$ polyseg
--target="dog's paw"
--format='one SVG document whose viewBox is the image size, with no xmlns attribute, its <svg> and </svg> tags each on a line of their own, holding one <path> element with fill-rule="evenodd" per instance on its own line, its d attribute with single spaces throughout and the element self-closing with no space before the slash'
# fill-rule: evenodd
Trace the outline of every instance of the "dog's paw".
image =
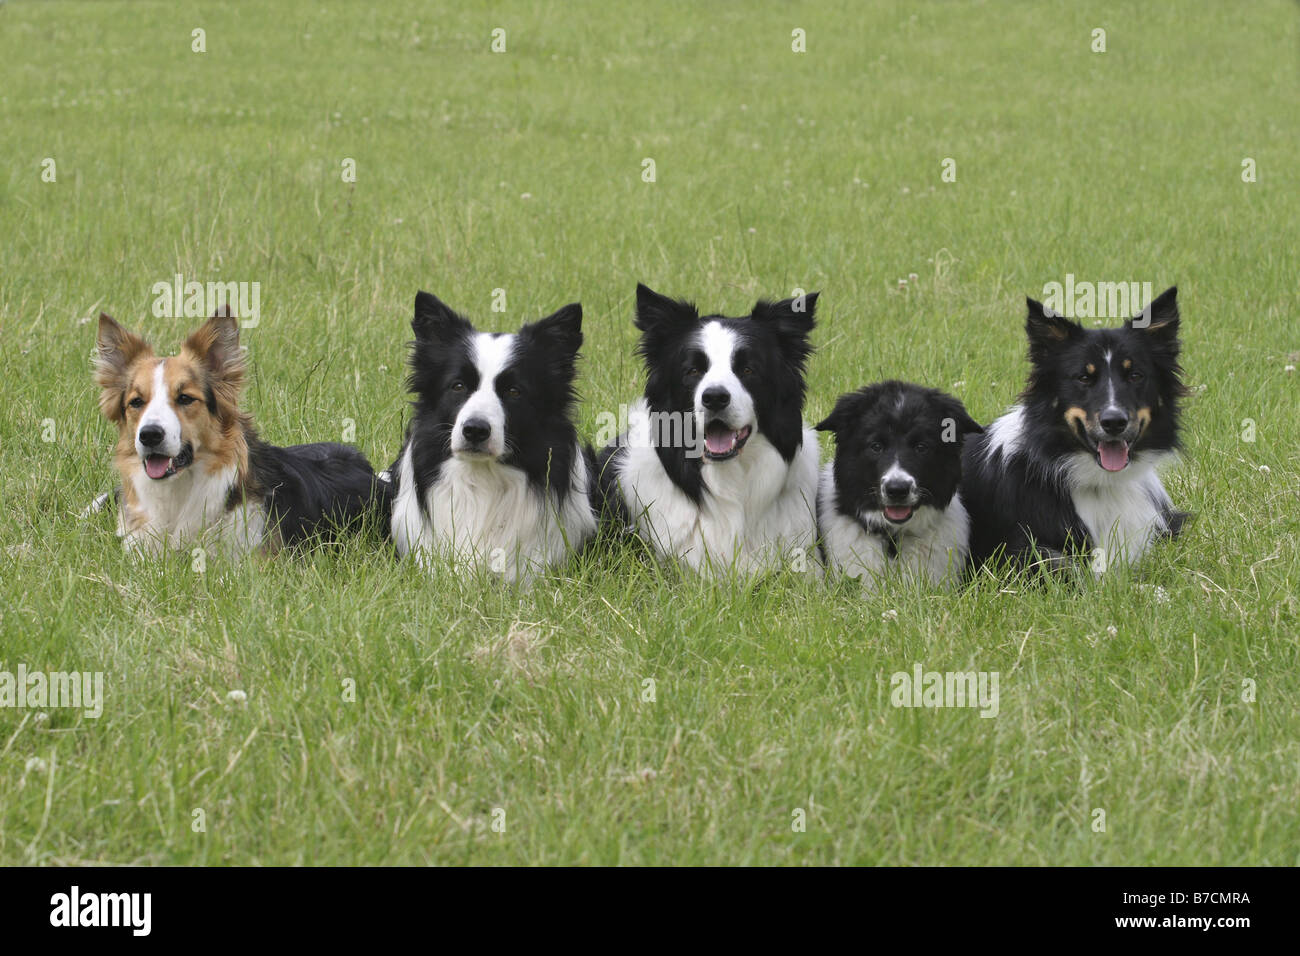
<svg viewBox="0 0 1300 956">
<path fill-rule="evenodd" d="M 1194 513 L 1170 510 L 1164 514 L 1165 529 L 1161 536 L 1173 539 L 1180 534 L 1188 522 L 1192 521 L 1195 517 Z"/>
<path fill-rule="evenodd" d="M 80 512 L 79 517 L 82 521 L 104 511 L 116 500 L 120 490 L 116 488 L 111 491 L 103 493 L 98 496 L 85 508 Z"/>
</svg>

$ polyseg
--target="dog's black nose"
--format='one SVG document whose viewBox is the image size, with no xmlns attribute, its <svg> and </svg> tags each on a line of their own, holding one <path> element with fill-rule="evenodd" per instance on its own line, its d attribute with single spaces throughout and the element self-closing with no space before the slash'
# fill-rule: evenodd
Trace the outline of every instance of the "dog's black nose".
<svg viewBox="0 0 1300 956">
<path fill-rule="evenodd" d="M 1099 423 L 1106 434 L 1113 436 L 1121 434 L 1128 426 L 1128 417 L 1122 410 L 1115 408 L 1103 410 L 1099 417 Z"/>
<path fill-rule="evenodd" d="M 152 448 L 162 443 L 164 439 L 164 428 L 154 425 L 150 425 L 144 427 L 139 430 L 138 437 L 141 444 L 148 448 Z"/>
<path fill-rule="evenodd" d="M 912 482 L 905 479 L 892 479 L 885 482 L 883 487 L 886 496 L 891 499 L 902 499 L 909 496 L 913 486 Z"/>
<path fill-rule="evenodd" d="M 705 389 L 702 395 L 701 400 L 706 409 L 716 411 L 726 408 L 730 402 L 730 393 L 724 388 L 715 386 Z"/>
<path fill-rule="evenodd" d="M 473 444 L 480 444 L 487 440 L 491 433 L 491 427 L 485 420 L 478 418 L 473 418 L 466 421 L 462 427 L 462 435 L 469 442 Z"/>
</svg>

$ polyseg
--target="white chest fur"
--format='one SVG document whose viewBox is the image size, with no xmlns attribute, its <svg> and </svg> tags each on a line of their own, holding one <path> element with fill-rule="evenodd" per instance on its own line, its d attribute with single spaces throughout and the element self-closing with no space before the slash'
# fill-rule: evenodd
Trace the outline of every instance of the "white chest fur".
<svg viewBox="0 0 1300 956">
<path fill-rule="evenodd" d="M 1172 503 L 1156 470 L 1172 457 L 1172 453 L 1147 453 L 1120 472 L 1107 472 L 1100 468 L 1091 454 L 1080 452 L 1071 458 L 1064 471 L 1065 479 L 1075 509 L 1088 532 L 1094 548 L 1094 570 L 1100 572 L 1116 562 L 1133 563 L 1140 559 L 1156 538 L 1168 531 L 1168 513 L 1172 511 Z"/>
<path fill-rule="evenodd" d="M 124 506 L 119 516 L 118 533 L 128 550 L 157 554 L 165 549 L 185 550 L 195 547 L 215 548 L 229 557 L 239 557 L 263 545 L 266 524 L 265 512 L 260 504 L 243 504 L 227 511 L 226 501 L 237 480 L 237 471 L 232 467 L 210 472 L 195 465 L 163 481 L 154 481 L 139 470 L 131 477 L 136 503 Z"/>
<path fill-rule="evenodd" d="M 749 440 L 739 456 L 726 462 L 705 462 L 702 466 L 705 492 L 698 506 L 667 475 L 647 434 L 629 434 L 625 454 L 619 466 L 619 481 L 638 532 L 661 557 L 675 559 L 696 570 L 715 573 L 733 570 L 744 573 L 777 568 L 787 561 L 810 562 L 816 532 L 815 507 L 819 454 L 816 431 L 804 428 L 802 445 L 789 464 L 758 431 Z M 633 423 L 651 420 L 644 414 L 628 416 Z"/>
<path fill-rule="evenodd" d="M 867 590 L 874 590 L 885 577 L 895 574 L 915 576 L 933 585 L 951 586 L 960 581 L 969 549 L 969 518 L 959 494 L 955 494 L 948 507 L 941 511 L 931 507 L 919 508 L 906 524 L 898 528 L 894 537 L 895 551 L 892 557 L 883 536 L 867 531 L 856 517 L 839 513 L 832 463 L 827 463 L 821 473 L 818 503 L 822 541 L 830 567 L 852 577 L 860 578 Z M 878 519 L 883 528 L 885 520 L 881 514 Z"/>
<path fill-rule="evenodd" d="M 412 460 L 412 442 L 408 442 L 399 464 L 399 490 L 393 505 L 392 532 L 399 556 L 411 554 L 423 568 L 436 559 L 476 572 L 487 571 L 510 581 L 526 581 L 567 558 L 597 530 L 587 493 L 587 469 L 585 460 L 577 448 L 568 492 L 561 507 L 553 495 L 543 494 L 530 485 L 522 470 L 494 462 L 471 462 L 453 458 L 444 462 L 438 479 L 427 491 L 424 510 L 420 508 Z"/>
</svg>

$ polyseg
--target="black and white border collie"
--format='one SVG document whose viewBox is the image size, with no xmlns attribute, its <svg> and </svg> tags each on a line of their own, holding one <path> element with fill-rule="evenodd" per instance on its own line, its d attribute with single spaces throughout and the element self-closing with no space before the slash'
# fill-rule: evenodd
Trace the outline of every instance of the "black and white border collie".
<svg viewBox="0 0 1300 956">
<path fill-rule="evenodd" d="M 898 381 L 885 381 L 842 396 L 817 429 L 835 434 L 836 456 L 822 469 L 818 499 L 819 525 L 823 558 L 829 568 L 859 579 L 873 589 L 881 579 L 900 571 L 936 585 L 953 585 L 964 575 L 969 543 L 969 519 L 959 491 L 961 476 L 961 451 L 966 436 L 983 431 L 957 398 L 935 389 Z"/>
<path fill-rule="evenodd" d="M 511 334 L 477 332 L 470 322 L 429 293 L 419 292 L 415 301 L 409 386 L 416 398 L 402 451 L 389 473 L 395 486 L 391 530 L 399 557 L 412 554 L 423 567 L 438 559 L 467 570 L 495 574 L 510 582 L 527 582 L 580 548 L 597 529 L 590 491 L 591 453 L 580 445 L 572 419 L 576 359 L 582 342 L 580 305 L 572 304 Z"/>
<path fill-rule="evenodd" d="M 1117 562 L 1135 563 L 1157 539 L 1177 535 L 1187 515 L 1175 509 L 1156 471 L 1174 457 L 1179 447 L 1179 398 L 1185 394 L 1179 361 L 1179 314 L 1174 287 L 1157 296 L 1144 313 L 1111 329 L 1087 329 L 1029 299 L 1026 325 L 1031 371 L 1020 401 L 965 447 L 963 494 L 972 519 L 972 561 L 981 563 L 1001 552 L 1015 565 L 1034 559 L 1057 564 L 1067 555 L 1090 554 L 1098 574 Z"/>
<path fill-rule="evenodd" d="M 668 298 L 638 284 L 635 322 L 642 334 L 639 351 L 648 371 L 645 392 L 629 414 L 629 429 L 600 454 L 599 481 L 605 512 L 633 528 L 658 556 L 704 572 L 750 572 L 777 568 L 798 549 L 809 555 L 815 542 L 815 505 L 819 452 L 816 433 L 804 424 L 805 374 L 817 293 L 773 303 L 759 301 L 748 317 L 701 316 L 693 304 Z"/>
<path fill-rule="evenodd" d="M 186 550 L 196 545 L 211 545 L 234 558 L 256 549 L 264 552 L 357 527 L 370 514 L 377 520 L 386 510 L 386 488 L 377 481 L 369 463 L 356 448 L 329 442 L 278 448 L 261 440 L 238 403 L 245 376 L 245 360 L 238 341 L 238 325 L 227 305 L 186 339 L 178 355 L 160 358 L 143 338 L 126 330 L 107 314 L 100 315 L 95 368 L 102 413 L 119 428 L 115 464 L 120 476 L 118 532 L 128 550 L 155 553 L 168 548 Z"/>
</svg>

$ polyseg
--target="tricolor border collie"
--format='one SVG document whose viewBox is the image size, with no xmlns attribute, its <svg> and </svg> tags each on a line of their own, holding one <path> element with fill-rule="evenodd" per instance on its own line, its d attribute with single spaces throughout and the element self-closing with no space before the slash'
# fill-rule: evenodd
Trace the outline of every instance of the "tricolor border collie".
<svg viewBox="0 0 1300 956">
<path fill-rule="evenodd" d="M 972 518 L 971 558 L 980 563 L 1000 554 L 1013 564 L 1062 562 L 1066 556 L 1091 555 L 1096 573 L 1116 563 L 1136 563 L 1157 539 L 1177 535 L 1187 515 L 1175 509 L 1156 471 L 1179 450 L 1179 398 L 1186 393 L 1181 378 L 1177 288 L 1170 288 L 1119 328 L 1087 329 L 1029 299 L 1026 325 L 1031 371 L 1020 401 L 965 447 L 963 495 Z"/>
<path fill-rule="evenodd" d="M 630 428 L 601 453 L 598 472 L 604 512 L 635 530 L 658 556 L 704 572 L 751 572 L 777 568 L 798 549 L 810 554 L 816 538 L 815 504 L 819 456 L 817 434 L 804 424 L 805 374 L 817 293 L 777 302 L 758 301 L 748 317 L 701 316 L 693 304 L 668 298 L 638 284 L 635 321 L 642 334 L 639 349 L 647 370 L 646 390 L 629 415 Z"/>
<path fill-rule="evenodd" d="M 160 358 L 143 338 L 124 329 L 111 316 L 100 314 L 95 369 L 101 412 L 119 428 L 114 462 L 120 476 L 118 533 L 129 550 L 153 553 L 210 544 L 234 558 L 256 549 L 268 552 L 315 537 L 358 528 L 373 509 L 382 509 L 385 495 L 365 457 L 357 449 L 329 442 L 281 448 L 263 442 L 238 404 L 245 377 L 245 360 L 238 341 L 238 325 L 227 306 L 191 334 L 176 355 Z"/>
<path fill-rule="evenodd" d="M 836 456 L 822 469 L 818 499 L 822 555 L 828 568 L 859 579 L 870 590 L 899 571 L 934 585 L 954 586 L 964 575 L 969 545 L 969 519 L 960 494 L 961 452 L 966 435 L 982 433 L 982 427 L 971 419 L 960 400 L 938 390 L 899 381 L 887 381 L 841 396 L 830 415 L 815 427 L 835 434 Z"/>
<path fill-rule="evenodd" d="M 580 444 L 572 419 L 577 355 L 582 342 L 580 305 L 572 304 L 511 334 L 476 331 L 471 323 L 428 292 L 416 294 L 408 386 L 414 394 L 413 413 L 399 457 L 390 470 L 395 493 L 391 529 L 399 557 L 412 554 L 423 567 L 436 559 L 476 573 L 487 572 L 511 581 L 529 581 L 580 549 L 597 529 L 590 486 L 591 453 Z"/>
</svg>

